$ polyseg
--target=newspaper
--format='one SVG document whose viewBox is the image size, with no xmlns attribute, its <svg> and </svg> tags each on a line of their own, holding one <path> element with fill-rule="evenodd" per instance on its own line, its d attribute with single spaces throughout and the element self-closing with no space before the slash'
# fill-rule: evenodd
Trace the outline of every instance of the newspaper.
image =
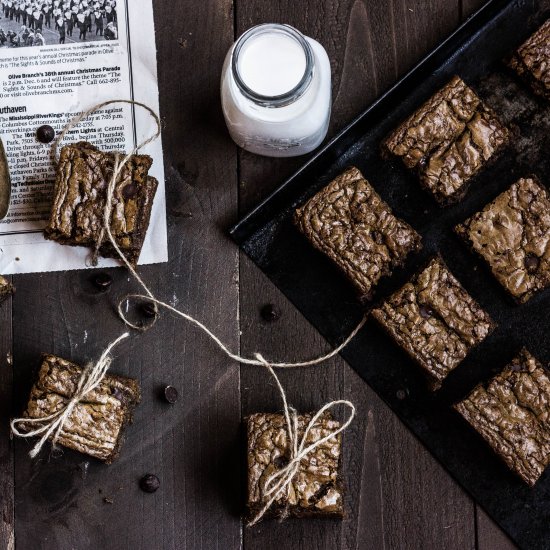
<svg viewBox="0 0 550 550">
<path fill-rule="evenodd" d="M 78 114 L 98 103 L 114 99 L 131 99 L 144 103 L 158 113 L 158 93 L 152 0 L 0 0 L 0 133 L 6 150 L 12 181 L 12 192 L 9 215 L 0 222 L 0 273 L 7 274 L 73 269 L 89 267 L 89 249 L 78 247 L 62 246 L 43 238 L 42 231 L 48 221 L 55 176 L 51 155 L 51 144 L 40 144 L 36 138 L 36 129 L 45 123 L 59 131 Z M 109 106 L 83 121 L 65 137 L 64 143 L 85 140 L 104 150 L 130 151 L 142 140 L 154 133 L 156 126 L 150 115 L 139 107 L 122 103 Z M 167 261 L 167 244 L 162 146 L 159 139 L 141 150 L 154 158 L 150 174 L 159 180 L 149 228 L 140 259 L 140 265 Z M 98 267 L 120 265 L 116 260 L 100 259 Z"/>
</svg>

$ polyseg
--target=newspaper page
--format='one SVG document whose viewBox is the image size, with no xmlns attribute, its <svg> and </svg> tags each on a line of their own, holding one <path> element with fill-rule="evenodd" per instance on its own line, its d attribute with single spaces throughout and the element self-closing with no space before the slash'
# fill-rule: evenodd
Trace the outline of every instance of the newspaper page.
<svg viewBox="0 0 550 550">
<path fill-rule="evenodd" d="M 152 0 L 0 0 L 0 135 L 4 143 L 12 180 L 10 209 L 7 217 L 0 222 L 0 273 L 7 274 L 74 269 L 89 267 L 90 249 L 60 245 L 44 239 L 41 233 L 49 217 L 55 177 L 50 144 L 38 143 L 35 131 L 42 125 L 49 125 L 58 132 L 78 114 L 101 102 L 116 99 L 129 99 L 142 102 L 158 113 L 158 92 Z M 129 151 L 156 131 L 156 124 L 148 112 L 136 106 L 121 103 L 111 105 L 84 120 L 65 137 L 64 143 L 86 140 L 103 150 Z M 159 138 L 141 151 L 153 157 L 153 165 L 149 173 L 159 181 L 147 236 L 140 257 L 140 264 L 167 261 L 167 244 L 162 146 Z M 116 260 L 100 259 L 98 268 L 119 265 Z"/>
</svg>

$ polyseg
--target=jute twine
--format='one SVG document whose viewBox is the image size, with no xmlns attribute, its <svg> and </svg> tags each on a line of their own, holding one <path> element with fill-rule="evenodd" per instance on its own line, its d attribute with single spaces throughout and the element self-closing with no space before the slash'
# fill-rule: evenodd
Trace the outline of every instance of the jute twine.
<svg viewBox="0 0 550 550">
<path fill-rule="evenodd" d="M 153 293 L 121 250 L 111 232 L 110 225 L 113 196 L 118 178 L 125 165 L 141 148 L 157 139 L 162 131 L 159 117 L 148 105 L 132 100 L 118 99 L 100 103 L 90 108 L 69 122 L 60 134 L 53 146 L 52 153 L 56 161 L 58 144 L 73 127 L 96 111 L 114 103 L 126 103 L 144 108 L 155 119 L 156 131 L 121 159 L 121 155 L 116 153 L 112 174 L 108 185 L 101 236 L 94 252 L 96 258 L 102 241 L 107 238 L 122 261 L 145 294 L 128 294 L 118 304 L 118 313 L 123 322 L 131 328 L 142 331 L 148 328 L 131 322 L 124 313 L 123 306 L 133 299 L 152 302 L 156 309 L 155 322 L 157 318 L 159 306 L 184 319 L 204 332 L 221 350 L 227 357 L 242 364 L 265 367 L 275 380 L 282 400 L 290 450 L 290 459 L 287 465 L 268 478 L 265 485 L 263 495 L 266 504 L 248 524 L 250 527 L 260 521 L 269 508 L 286 491 L 287 495 L 291 484 L 300 467 L 300 462 L 318 447 L 347 429 L 355 415 L 355 406 L 347 400 L 335 400 L 324 405 L 311 419 L 300 438 L 298 432 L 297 411 L 288 404 L 285 392 L 273 368 L 294 368 L 317 365 L 335 356 L 347 346 L 366 323 L 366 315 L 340 345 L 324 355 L 308 360 L 296 362 L 281 362 L 269 361 L 257 352 L 251 357 L 245 357 L 233 352 L 206 326 L 194 317 L 155 297 Z M 127 332 L 108 346 L 98 362 L 93 368 L 84 370 L 76 392 L 64 409 L 50 416 L 39 419 L 14 419 L 11 424 L 13 433 L 21 437 L 30 437 L 42 434 L 42 438 L 31 452 L 31 456 L 35 457 L 45 442 L 52 434 L 54 443 L 75 406 L 81 399 L 101 382 L 110 365 L 109 351 L 122 339 L 128 336 Z M 324 413 L 339 405 L 345 405 L 350 411 L 349 416 L 340 427 L 318 441 L 306 446 L 307 439 L 312 429 Z M 41 423 L 41 427 L 31 432 L 21 432 L 15 427 L 20 424 Z"/>
</svg>

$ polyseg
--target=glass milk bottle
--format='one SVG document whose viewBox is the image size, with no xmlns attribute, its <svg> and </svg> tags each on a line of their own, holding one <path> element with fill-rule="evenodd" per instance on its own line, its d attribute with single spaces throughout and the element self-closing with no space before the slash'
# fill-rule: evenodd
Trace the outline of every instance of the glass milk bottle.
<svg viewBox="0 0 550 550">
<path fill-rule="evenodd" d="M 305 154 L 316 148 L 323 140 L 327 133 L 331 107 L 331 75 L 329 59 L 322 45 L 288 25 L 264 24 L 252 28 L 243 34 L 231 48 L 226 56 L 221 79 L 221 92 L 223 112 L 231 137 L 242 148 L 257 154 L 276 157 L 287 157 Z"/>
</svg>

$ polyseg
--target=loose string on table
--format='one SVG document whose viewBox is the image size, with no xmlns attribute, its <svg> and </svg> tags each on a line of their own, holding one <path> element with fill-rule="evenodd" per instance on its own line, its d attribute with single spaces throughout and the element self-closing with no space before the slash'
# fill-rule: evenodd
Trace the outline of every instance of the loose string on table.
<svg viewBox="0 0 550 550">
<path fill-rule="evenodd" d="M 42 435 L 29 454 L 32 458 L 36 457 L 41 450 L 46 441 L 50 438 L 54 447 L 74 409 L 87 395 L 98 387 L 104 378 L 112 362 L 111 351 L 123 340 L 129 336 L 128 331 L 110 343 L 94 365 L 83 368 L 74 393 L 68 401 L 64 403 L 58 411 L 48 416 L 37 418 L 17 418 L 12 420 L 10 424 L 13 434 L 19 437 L 26 438 Z M 29 427 L 35 425 L 39 426 L 33 429 Z"/>
<path fill-rule="evenodd" d="M 204 324 L 190 315 L 161 300 L 157 299 L 119 247 L 111 231 L 110 225 L 113 197 L 118 177 L 126 164 L 141 148 L 160 137 L 161 125 L 158 115 L 148 106 L 137 101 L 121 99 L 103 102 L 91 107 L 68 123 L 60 134 L 53 147 L 53 157 L 57 162 L 57 146 L 66 134 L 81 121 L 100 109 L 115 103 L 127 103 L 142 107 L 149 112 L 155 121 L 157 129 L 151 136 L 140 143 L 128 154 L 121 159 L 121 155 L 116 153 L 112 174 L 107 187 L 107 193 L 103 216 L 103 226 L 94 254 L 96 255 L 103 240 L 106 236 L 122 261 L 146 294 L 128 294 L 118 303 L 118 314 L 127 326 L 142 331 L 148 328 L 131 322 L 124 313 L 123 306 L 133 299 L 149 301 L 156 305 L 155 321 L 157 317 L 159 306 L 186 320 L 204 332 L 221 350 L 229 358 L 243 364 L 265 367 L 275 380 L 282 399 L 291 456 L 288 464 L 269 477 L 265 484 L 263 496 L 265 504 L 248 525 L 253 525 L 258 522 L 277 499 L 287 490 L 287 495 L 302 460 L 318 447 L 342 432 L 349 426 L 355 415 L 355 407 L 350 401 L 338 400 L 327 403 L 313 416 L 305 428 L 301 439 L 298 432 L 298 418 L 296 410 L 289 406 L 284 390 L 273 368 L 293 368 L 317 365 L 335 356 L 347 346 L 365 324 L 367 317 L 363 317 L 359 323 L 344 341 L 330 352 L 309 360 L 294 362 L 279 362 L 269 361 L 257 352 L 252 357 L 245 357 L 233 352 Z M 122 339 L 128 337 L 127 332 L 110 344 L 93 368 L 84 370 L 76 391 L 63 410 L 42 419 L 17 419 L 11 422 L 14 434 L 24 437 L 43 435 L 31 453 L 35 457 L 52 433 L 54 444 L 76 404 L 88 393 L 99 384 L 105 375 L 110 364 L 109 352 Z M 312 429 L 324 413 L 338 405 L 346 405 L 351 412 L 345 422 L 337 429 L 315 442 L 307 446 L 307 439 Z M 42 423 L 41 427 L 29 432 L 20 432 L 16 427 L 19 423 Z"/>
<path fill-rule="evenodd" d="M 147 327 L 131 322 L 125 315 L 123 306 L 131 299 L 148 301 L 169 311 L 193 324 L 201 330 L 231 359 L 243 364 L 259 366 L 264 366 L 264 363 L 256 358 L 244 357 L 232 351 L 207 327 L 201 322 L 190 315 L 161 300 L 157 299 L 119 247 L 111 231 L 110 224 L 113 196 L 119 174 L 129 160 L 142 148 L 157 139 L 161 132 L 161 124 L 159 116 L 147 105 L 133 100 L 117 99 L 103 102 L 93 106 L 70 121 L 61 132 L 54 145 L 54 157 L 57 158 L 57 146 L 64 136 L 80 122 L 98 110 L 115 103 L 127 103 L 144 108 L 152 117 L 156 125 L 156 131 L 149 137 L 140 143 L 128 154 L 120 160 L 120 155 L 116 155 L 113 170 L 107 188 L 107 193 L 103 216 L 103 230 L 117 254 L 130 272 L 145 294 L 130 294 L 121 299 L 117 308 L 119 316 L 127 326 L 137 330 L 143 331 L 150 327 L 150 323 Z M 333 357 L 343 350 L 362 328 L 367 320 L 365 315 L 359 323 L 344 341 L 338 346 L 328 353 L 310 360 L 295 362 L 277 362 L 269 361 L 270 365 L 277 368 L 287 368 L 311 366 L 321 363 Z"/>
<path fill-rule="evenodd" d="M 167 303 L 154 297 L 149 289 L 142 283 L 148 295 L 140 294 L 128 294 L 119 301 L 118 308 L 118 314 L 126 325 L 137 330 L 144 330 L 143 326 L 132 323 L 126 316 L 123 310 L 125 303 L 132 299 L 143 301 L 148 301 L 154 304 L 162 307 L 176 315 L 183 318 L 202 331 L 231 359 L 245 365 L 264 366 L 265 362 L 257 358 L 257 354 L 252 358 L 243 356 L 232 352 L 210 329 L 197 319 Z M 343 342 L 324 355 L 316 357 L 312 359 L 296 362 L 282 362 L 270 361 L 269 363 L 272 367 L 279 368 L 288 368 L 312 366 L 322 363 L 335 356 L 343 350 L 359 332 L 366 322 L 367 318 L 365 315 L 359 323 L 347 337 Z M 135 280 L 141 281 L 138 275 Z"/>
</svg>

